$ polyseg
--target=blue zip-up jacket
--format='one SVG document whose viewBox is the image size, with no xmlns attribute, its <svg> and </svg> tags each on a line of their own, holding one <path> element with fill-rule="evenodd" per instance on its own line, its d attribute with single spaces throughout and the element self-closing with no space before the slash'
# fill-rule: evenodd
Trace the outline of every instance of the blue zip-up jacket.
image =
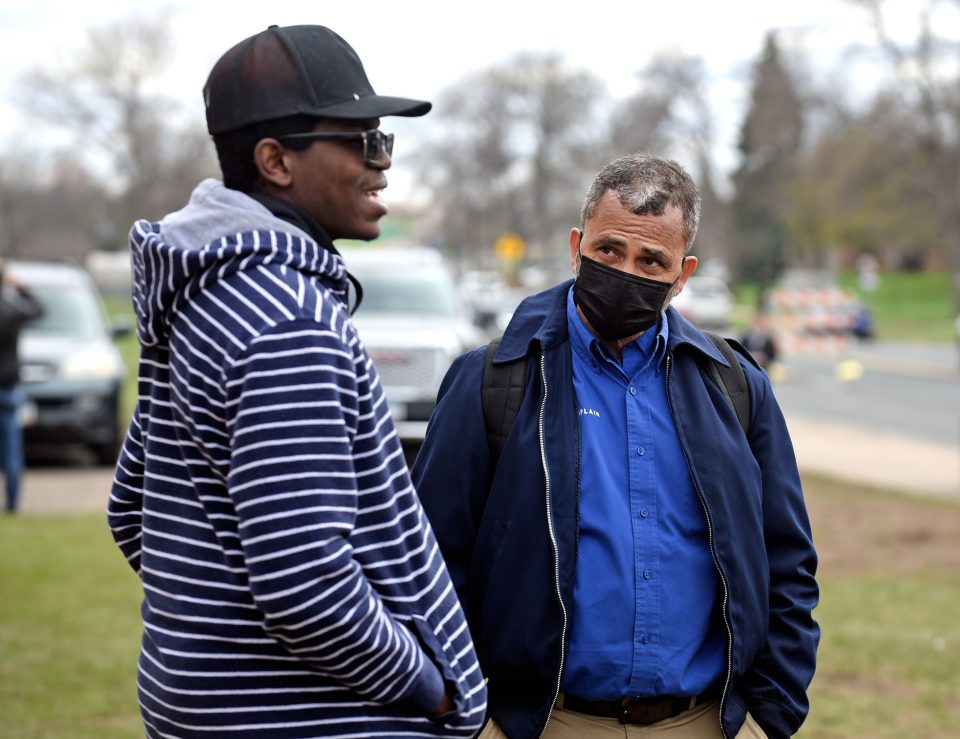
<svg viewBox="0 0 960 739">
<path fill-rule="evenodd" d="M 467 615 L 489 691 L 489 713 L 512 739 L 536 738 L 543 731 L 559 691 L 569 629 L 577 553 L 581 450 L 565 311 L 569 281 L 525 300 L 515 313 L 494 359 L 506 363 L 528 356 L 526 393 L 497 467 L 492 469 L 482 412 L 481 391 L 485 347 L 459 357 L 446 376 L 413 476 Z M 722 583 L 722 617 L 728 640 L 727 670 L 722 693 L 722 728 L 726 737 L 734 738 L 749 711 L 771 737 L 788 737 L 798 729 L 808 710 L 806 690 L 813 676 L 819 629 L 811 614 L 818 600 L 815 555 L 792 444 L 766 374 L 748 360 L 742 360 L 753 404 L 749 440 L 717 386 L 700 372 L 698 353 L 726 363 L 710 340 L 671 307 L 664 381 L 686 460 L 708 522 L 711 550 Z"/>
<path fill-rule="evenodd" d="M 187 207 L 158 223 L 138 222 L 131 233 L 135 304 L 141 350 L 138 405 L 119 460 L 109 505 L 109 520 L 116 542 L 142 581 L 144 628 L 137 691 L 147 736 L 280 738 L 309 737 L 471 736 L 482 724 L 486 693 L 467 625 L 434 537 L 414 491 L 377 373 L 347 312 L 345 267 L 340 257 L 251 198 L 208 179 L 195 190 Z M 429 716 L 447 687 L 456 709 L 440 717 Z"/>
</svg>

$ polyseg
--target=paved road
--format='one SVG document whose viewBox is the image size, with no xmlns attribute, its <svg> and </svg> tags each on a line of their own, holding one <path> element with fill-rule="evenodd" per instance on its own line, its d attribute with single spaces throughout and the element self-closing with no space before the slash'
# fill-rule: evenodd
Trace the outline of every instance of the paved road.
<svg viewBox="0 0 960 739">
<path fill-rule="evenodd" d="M 849 350 L 833 354 L 800 355 L 785 358 L 783 373 L 774 373 L 777 396 L 786 413 L 801 415 L 812 420 L 850 424 L 881 432 L 899 434 L 948 446 L 957 446 L 960 441 L 960 370 L 953 347 L 887 343 L 879 344 L 853 345 Z"/>
<path fill-rule="evenodd" d="M 957 450 L 896 435 L 872 433 L 852 426 L 809 421 L 801 417 L 787 416 L 801 470 L 822 473 L 847 480 L 960 500 L 960 454 Z M 27 513 L 77 512 L 84 511 L 104 513 L 112 477 L 111 469 L 81 466 L 59 467 L 33 467 L 27 470 L 22 490 L 22 510 Z"/>
<path fill-rule="evenodd" d="M 105 516 L 108 496 L 113 475 L 112 469 L 82 466 L 67 467 L 28 467 L 22 486 L 21 497 L 21 509 L 25 513 L 79 512 L 83 511 L 102 512 Z"/>
<path fill-rule="evenodd" d="M 801 471 L 823 473 L 853 481 L 960 500 L 960 367 L 954 347 L 880 343 L 854 346 L 844 354 L 799 356 L 785 359 L 786 375 L 774 381 L 775 391 L 788 419 Z M 113 469 L 91 467 L 80 456 L 27 468 L 21 502 L 25 512 L 82 511 L 105 511 Z M 860 365 L 861 375 L 850 365 L 838 372 L 839 363 L 852 360 Z"/>
<path fill-rule="evenodd" d="M 786 357 L 782 374 L 775 373 L 774 389 L 787 417 L 802 470 L 824 472 L 845 479 L 960 499 L 960 367 L 955 346 L 875 342 L 853 345 L 841 353 Z"/>
</svg>

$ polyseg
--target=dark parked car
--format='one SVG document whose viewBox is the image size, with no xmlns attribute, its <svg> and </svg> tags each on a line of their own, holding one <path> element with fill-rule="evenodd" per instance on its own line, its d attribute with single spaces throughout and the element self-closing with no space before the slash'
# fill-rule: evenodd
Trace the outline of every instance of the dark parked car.
<svg viewBox="0 0 960 739">
<path fill-rule="evenodd" d="M 23 409 L 24 441 L 28 456 L 38 446 L 80 443 L 91 448 L 100 464 L 113 464 L 116 460 L 123 431 L 119 417 L 119 403 L 126 370 L 113 340 L 131 331 L 130 324 L 111 324 L 93 280 L 82 268 L 64 264 L 8 261 L 7 267 L 44 305 L 45 314 L 24 329 L 20 336 L 21 382 L 28 402 Z"/>
</svg>

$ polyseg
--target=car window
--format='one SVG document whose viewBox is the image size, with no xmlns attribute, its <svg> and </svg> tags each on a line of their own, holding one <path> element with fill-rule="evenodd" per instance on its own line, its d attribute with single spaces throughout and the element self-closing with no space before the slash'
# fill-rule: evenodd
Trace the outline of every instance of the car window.
<svg viewBox="0 0 960 739">
<path fill-rule="evenodd" d="M 98 339 L 104 336 L 104 320 L 100 306 L 92 294 L 81 286 L 43 285 L 27 285 L 44 307 L 44 315 L 31 323 L 23 330 L 26 335 L 47 336 L 69 336 L 81 339 Z"/>
<path fill-rule="evenodd" d="M 695 292 L 704 295 L 711 295 L 716 296 L 724 294 L 728 291 L 726 287 L 723 283 L 707 278 L 698 278 L 694 277 L 689 280 L 688 285 Z"/>
<path fill-rule="evenodd" d="M 359 311 L 361 315 L 374 313 L 385 314 L 409 313 L 427 316 L 448 317 L 456 316 L 459 311 L 458 297 L 452 280 L 448 274 L 442 271 L 422 270 L 414 271 L 401 269 L 385 272 L 356 269 L 351 265 L 351 270 L 363 286 L 363 299 Z"/>
</svg>

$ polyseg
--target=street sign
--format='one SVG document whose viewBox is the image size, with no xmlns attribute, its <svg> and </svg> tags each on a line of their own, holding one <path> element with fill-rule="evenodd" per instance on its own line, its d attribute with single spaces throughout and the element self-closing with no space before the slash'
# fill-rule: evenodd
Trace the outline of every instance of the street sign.
<svg viewBox="0 0 960 739">
<path fill-rule="evenodd" d="M 524 256 L 525 250 L 525 243 L 521 236 L 515 233 L 508 232 L 501 235 L 496 241 L 494 245 L 495 252 L 500 259 L 504 261 L 519 261 Z"/>
</svg>

